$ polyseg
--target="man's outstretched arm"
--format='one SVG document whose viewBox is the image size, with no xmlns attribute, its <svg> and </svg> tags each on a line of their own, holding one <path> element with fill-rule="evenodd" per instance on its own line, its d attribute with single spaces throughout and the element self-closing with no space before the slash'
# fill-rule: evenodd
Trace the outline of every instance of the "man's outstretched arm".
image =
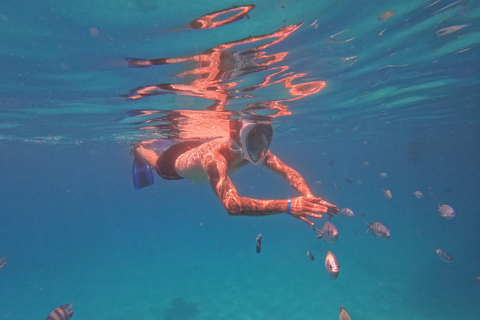
<svg viewBox="0 0 480 320">
<path fill-rule="evenodd" d="M 227 175 L 227 164 L 225 159 L 221 156 L 216 157 L 210 156 L 205 158 L 204 168 L 208 176 L 211 186 L 227 211 L 229 215 L 238 216 L 242 215 L 247 216 L 262 216 L 287 212 L 288 200 L 261 200 L 243 197 L 239 196 L 237 191 L 232 182 Z M 313 226 L 313 223 L 307 218 L 322 218 L 322 213 L 326 213 L 330 209 L 320 203 L 327 203 L 319 198 L 302 196 L 291 200 L 291 205 L 290 214 L 295 217 Z"/>
<path fill-rule="evenodd" d="M 298 172 L 284 163 L 277 157 L 270 152 L 268 152 L 265 158 L 264 165 L 275 173 L 283 177 L 302 197 L 292 199 L 292 213 L 300 208 L 300 212 L 304 212 L 305 208 L 311 208 L 312 203 L 317 210 L 317 206 L 321 206 L 320 212 L 330 214 L 328 215 L 337 214 L 339 211 L 337 207 L 319 198 L 314 197 L 304 179 Z M 306 220 L 299 217 L 301 219 L 305 221 Z M 311 224 L 308 220 L 307 223 Z"/>
<path fill-rule="evenodd" d="M 303 177 L 295 170 L 285 164 L 277 157 L 270 152 L 268 152 L 263 163 L 262 164 L 275 173 L 281 176 L 301 195 L 305 197 L 314 197 L 310 190 Z"/>
<path fill-rule="evenodd" d="M 240 197 L 235 187 L 227 174 L 227 163 L 224 157 L 218 154 L 215 156 L 207 156 L 204 162 L 204 168 L 207 174 L 211 186 L 230 216 L 263 216 L 287 212 L 287 200 L 261 200 L 244 197 Z"/>
</svg>

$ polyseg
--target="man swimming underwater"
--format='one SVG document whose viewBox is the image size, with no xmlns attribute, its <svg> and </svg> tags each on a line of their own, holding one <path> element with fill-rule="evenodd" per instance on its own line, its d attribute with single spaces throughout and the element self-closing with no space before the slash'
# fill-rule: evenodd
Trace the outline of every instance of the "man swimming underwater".
<svg viewBox="0 0 480 320">
<path fill-rule="evenodd" d="M 230 136 L 226 139 L 217 139 L 205 142 L 192 140 L 177 142 L 166 139 L 159 156 L 154 150 L 148 148 L 148 143 L 138 144 L 133 148 L 134 160 L 134 167 L 133 171 L 135 188 L 139 189 L 153 184 L 153 178 L 150 168 L 155 168 L 160 177 L 168 180 L 187 179 L 196 183 L 209 183 L 230 216 L 263 216 L 281 213 L 286 213 L 313 226 L 312 218 L 322 218 L 323 214 L 333 215 L 339 212 L 337 207 L 319 198 L 314 197 L 302 176 L 296 171 L 285 164 L 268 150 L 273 137 L 273 130 L 270 124 L 253 121 L 230 121 Z M 301 195 L 292 199 L 284 200 L 260 200 L 240 196 L 228 175 L 249 163 L 256 165 L 262 164 L 275 173 L 283 177 Z"/>
</svg>

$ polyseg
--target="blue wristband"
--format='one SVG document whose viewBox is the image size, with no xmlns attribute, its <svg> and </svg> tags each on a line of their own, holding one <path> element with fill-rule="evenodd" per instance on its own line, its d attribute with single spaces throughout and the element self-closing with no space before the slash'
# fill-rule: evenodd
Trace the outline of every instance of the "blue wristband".
<svg viewBox="0 0 480 320">
<path fill-rule="evenodd" d="M 291 215 L 291 201 L 293 200 L 289 199 L 288 200 L 286 213 L 289 215 Z"/>
</svg>

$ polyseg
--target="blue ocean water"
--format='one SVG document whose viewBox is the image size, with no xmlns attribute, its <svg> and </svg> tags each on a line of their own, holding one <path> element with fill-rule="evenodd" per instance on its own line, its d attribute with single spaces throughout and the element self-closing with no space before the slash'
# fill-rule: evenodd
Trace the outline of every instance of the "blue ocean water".
<svg viewBox="0 0 480 320">
<path fill-rule="evenodd" d="M 176 3 L 150 0 L 126 1 L 39 2 L 27 1 L 6 2 L 0 9 L 1 38 L 0 154 L 0 258 L 7 262 L 0 270 L 0 319 L 45 318 L 56 307 L 74 301 L 74 319 L 338 319 L 338 306 L 344 306 L 353 319 L 480 319 L 480 270 L 478 201 L 480 194 L 480 114 L 479 109 L 480 5 L 475 1 L 285 1 L 262 1 L 251 6 L 233 1 L 184 1 Z M 337 244 L 324 243 L 308 225 L 284 214 L 262 217 L 229 217 L 208 184 L 192 184 L 187 181 L 165 181 L 155 175 L 155 185 L 136 191 L 132 185 L 130 149 L 135 142 L 168 137 L 207 138 L 216 135 L 230 118 L 240 114 L 272 121 L 275 134 L 270 150 L 304 177 L 314 194 L 342 208 L 352 208 L 355 218 L 336 216 L 330 220 L 340 232 Z M 285 181 L 263 167 L 248 166 L 230 176 L 241 196 L 262 199 L 285 199 L 298 196 Z M 341 264 L 338 279 L 330 280 L 323 262 L 330 249 Z M 381 221 L 392 233 L 386 242 L 365 231 L 371 221 Z M 439 216 L 439 204 L 450 204 L 458 215 L 450 221 Z M 456 261 L 449 264 L 436 257 L 435 247 L 448 251 Z M 214 26 L 242 11 L 236 6 L 250 10 L 238 20 Z M 255 238 L 260 232 L 263 237 L 261 254 L 255 252 Z M 211 21 L 211 25 L 196 29 L 190 22 Z M 316 257 L 313 262 L 306 257 L 306 249 Z M 417 199 L 412 192 L 421 191 L 425 197 Z M 383 190 L 391 190 L 392 199 L 385 197 Z M 314 220 L 320 228 L 327 219 Z M 209 14 L 226 11 L 209 20 Z"/>
</svg>

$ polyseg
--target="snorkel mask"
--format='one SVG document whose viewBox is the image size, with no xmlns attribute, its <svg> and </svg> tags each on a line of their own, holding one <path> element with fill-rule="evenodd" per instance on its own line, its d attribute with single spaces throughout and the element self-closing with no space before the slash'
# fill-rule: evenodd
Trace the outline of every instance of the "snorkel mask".
<svg viewBox="0 0 480 320">
<path fill-rule="evenodd" d="M 270 124 L 265 124 L 247 121 L 241 121 L 242 125 L 238 134 L 239 145 L 237 139 L 231 138 L 232 143 L 234 144 L 235 148 L 230 147 L 231 150 L 235 152 L 240 152 L 243 158 L 255 165 L 259 165 L 262 164 L 268 151 L 273 135 L 273 130 Z"/>
</svg>

